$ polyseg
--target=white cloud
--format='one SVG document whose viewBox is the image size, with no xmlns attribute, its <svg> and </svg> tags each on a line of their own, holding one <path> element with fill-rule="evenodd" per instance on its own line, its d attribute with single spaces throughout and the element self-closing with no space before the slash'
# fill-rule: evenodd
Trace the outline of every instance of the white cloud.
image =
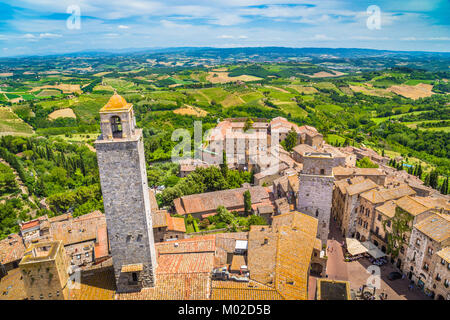
<svg viewBox="0 0 450 320">
<path fill-rule="evenodd" d="M 59 34 L 49 33 L 41 33 L 39 36 L 39 38 L 43 39 L 44 38 L 58 38 L 63 36 Z"/>
<path fill-rule="evenodd" d="M 126 25 L 119 25 L 118 28 L 121 29 L 129 29 L 130 27 Z"/>
</svg>

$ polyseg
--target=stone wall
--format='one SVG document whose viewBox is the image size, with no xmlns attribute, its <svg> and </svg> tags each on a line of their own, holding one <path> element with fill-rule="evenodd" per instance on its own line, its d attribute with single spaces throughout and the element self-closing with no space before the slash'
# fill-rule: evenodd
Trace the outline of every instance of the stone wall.
<svg viewBox="0 0 450 320">
<path fill-rule="evenodd" d="M 334 181 L 334 177 L 330 176 L 325 176 L 301 174 L 299 176 L 298 211 L 309 215 L 318 219 L 319 220 L 317 236 L 321 239 L 322 244 L 326 243 L 328 236 L 332 202 L 332 197 Z"/>
<path fill-rule="evenodd" d="M 111 141 L 97 140 L 96 146 L 102 192 L 108 231 L 118 292 L 136 291 L 143 287 L 152 287 L 155 283 L 154 270 L 156 266 L 156 258 L 147 181 L 142 134 L 142 130 L 136 128 L 136 135 L 127 139 L 116 139 Z M 129 285 L 128 277 L 132 274 L 121 274 L 122 265 L 143 263 L 143 270 L 139 274 L 138 285 Z"/>
</svg>

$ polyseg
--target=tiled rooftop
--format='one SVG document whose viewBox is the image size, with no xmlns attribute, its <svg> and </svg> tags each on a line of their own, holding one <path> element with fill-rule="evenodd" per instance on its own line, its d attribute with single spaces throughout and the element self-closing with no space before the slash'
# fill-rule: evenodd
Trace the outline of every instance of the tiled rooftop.
<svg viewBox="0 0 450 320">
<path fill-rule="evenodd" d="M 251 195 L 252 203 L 257 203 L 270 197 L 264 188 L 260 186 L 254 186 L 256 187 L 245 188 L 241 188 L 225 190 L 185 196 L 174 200 L 175 209 L 178 214 L 200 213 L 205 212 L 214 211 L 221 205 L 227 208 L 239 207 L 244 205 L 244 200 L 243 195 L 246 190 L 249 190 Z"/>
<path fill-rule="evenodd" d="M 415 225 L 415 228 L 434 240 L 438 242 L 441 242 L 448 239 L 450 236 L 450 221 L 449 221 L 438 214 L 432 214 L 432 215 L 423 220 Z"/>
<path fill-rule="evenodd" d="M 307 289 L 308 271 L 313 250 L 316 244 L 316 236 L 318 219 L 296 212 L 292 212 L 274 217 L 273 226 L 272 228 L 265 226 L 252 226 L 249 235 L 248 260 L 248 266 L 252 279 L 267 285 L 272 286 L 286 299 L 307 299 L 308 295 Z"/>
<path fill-rule="evenodd" d="M 406 211 L 414 216 L 427 211 L 430 210 L 430 207 L 424 205 L 419 202 L 415 199 L 415 197 L 406 196 L 401 198 L 400 198 L 395 201 L 397 205 L 397 206 Z"/>
<path fill-rule="evenodd" d="M 439 257 L 443 259 L 447 262 L 450 263 L 450 246 L 446 246 L 448 247 L 445 247 L 436 253 Z"/>
<path fill-rule="evenodd" d="M 0 263 L 5 264 L 21 259 L 25 250 L 25 247 L 21 237 L 17 234 L 11 234 L 6 238 L 0 241 Z"/>
<path fill-rule="evenodd" d="M 248 282 L 222 281 L 218 281 L 212 280 L 212 289 L 211 300 L 282 300 L 283 298 L 274 288 L 257 282 L 252 280 Z"/>
<path fill-rule="evenodd" d="M 208 300 L 210 297 L 210 291 L 211 281 L 209 273 L 190 273 L 186 274 L 159 274 L 157 280 L 156 286 L 152 288 L 147 288 L 143 289 L 139 292 L 133 293 L 124 293 L 116 295 L 117 299 L 122 300 Z"/>
<path fill-rule="evenodd" d="M 191 238 L 174 241 L 170 241 L 155 243 L 156 250 L 158 255 L 167 254 L 184 253 L 207 252 L 215 252 L 215 235 L 207 235 L 205 236 L 199 236 Z"/>
<path fill-rule="evenodd" d="M 390 189 L 375 190 L 375 189 L 362 193 L 361 196 L 367 200 L 375 204 L 380 203 L 391 200 L 398 199 L 405 196 L 410 195 L 414 195 L 415 191 L 410 188 L 410 187 L 406 185 L 402 185 L 402 186 Z"/>
<path fill-rule="evenodd" d="M 54 240 L 62 240 L 65 246 L 67 245 L 96 239 L 97 235 L 98 228 L 106 224 L 106 220 L 105 215 L 98 211 L 94 211 L 94 212 L 71 219 L 67 220 L 59 221 L 51 221 L 51 234 Z"/>
<path fill-rule="evenodd" d="M 193 273 L 200 273 L 204 272 L 207 273 L 211 272 L 214 266 L 214 252 L 203 252 L 201 253 L 165 254 L 158 256 L 158 265 L 156 271 L 157 275 L 164 274 L 177 274 L 184 273 L 182 274 Z"/>
</svg>

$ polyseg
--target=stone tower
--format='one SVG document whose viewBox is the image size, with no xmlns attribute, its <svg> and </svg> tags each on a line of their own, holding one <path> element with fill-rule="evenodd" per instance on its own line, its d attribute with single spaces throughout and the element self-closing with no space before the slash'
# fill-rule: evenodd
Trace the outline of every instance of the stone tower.
<svg viewBox="0 0 450 320">
<path fill-rule="evenodd" d="M 105 106 L 100 110 L 101 134 L 95 143 L 108 232 L 118 292 L 129 292 L 138 291 L 142 288 L 154 286 L 156 281 L 155 276 L 156 261 L 146 169 L 142 130 L 135 128 L 135 120 L 132 105 L 126 102 L 120 95 L 114 94 Z"/>
<path fill-rule="evenodd" d="M 69 264 L 62 240 L 57 241 L 47 241 L 31 243 L 25 252 L 19 266 L 23 279 L 27 298 L 31 300 L 58 300 L 69 299 L 69 288 L 67 284 L 69 279 L 68 270 Z"/>
<path fill-rule="evenodd" d="M 322 153 L 310 152 L 305 154 L 303 162 L 303 168 L 299 176 L 299 184 L 298 205 L 297 209 L 302 212 L 318 219 L 319 221 L 317 233 L 323 244 L 326 244 L 328 236 L 332 202 L 332 197 L 334 178 L 332 170 L 333 166 L 333 156 L 329 153 Z"/>
</svg>

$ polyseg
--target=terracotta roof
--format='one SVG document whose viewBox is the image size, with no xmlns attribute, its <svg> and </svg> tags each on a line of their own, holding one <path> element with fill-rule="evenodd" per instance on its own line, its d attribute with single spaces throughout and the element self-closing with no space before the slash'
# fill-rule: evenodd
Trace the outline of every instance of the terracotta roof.
<svg viewBox="0 0 450 320">
<path fill-rule="evenodd" d="M 283 298 L 274 288 L 257 282 L 252 280 L 248 282 L 222 281 L 218 281 L 212 280 L 212 289 L 211 300 L 282 300 Z"/>
<path fill-rule="evenodd" d="M 11 234 L 6 238 L 0 241 L 0 264 L 6 264 L 11 262 L 16 261 L 21 259 L 25 251 L 25 247 L 22 238 L 17 234 Z"/>
<path fill-rule="evenodd" d="M 166 213 L 167 229 L 167 230 L 171 231 L 184 232 L 185 234 L 186 230 L 184 218 L 174 217 L 173 217 L 168 213 Z"/>
<path fill-rule="evenodd" d="M 159 210 L 159 208 L 154 191 L 152 189 L 148 189 L 149 197 L 150 201 L 150 205 L 151 211 L 152 213 L 158 210 Z"/>
<path fill-rule="evenodd" d="M 95 259 L 97 260 L 101 258 L 103 258 L 109 255 L 109 244 L 107 230 L 107 226 L 108 225 L 104 224 L 103 225 L 99 225 L 97 229 L 96 241 L 94 247 L 94 251 Z"/>
<path fill-rule="evenodd" d="M 167 210 L 158 210 L 156 211 L 152 211 L 152 227 L 155 228 L 163 227 L 167 227 L 167 214 L 168 214 Z"/>
<path fill-rule="evenodd" d="M 157 275 L 164 274 L 198 273 L 206 272 L 207 273 L 211 272 L 214 266 L 214 252 L 202 252 L 198 253 L 187 253 L 163 254 L 158 257 L 158 265 L 156 269 Z"/>
<path fill-rule="evenodd" d="M 334 182 L 335 186 L 339 189 L 342 194 L 346 194 L 347 192 L 347 188 L 349 185 L 346 179 L 342 179 L 340 180 L 335 180 Z"/>
<path fill-rule="evenodd" d="M 214 211 L 221 205 L 227 208 L 235 208 L 244 206 L 244 199 L 243 194 L 246 190 L 250 191 L 252 203 L 258 203 L 265 199 L 269 198 L 269 195 L 263 186 L 255 186 L 248 188 L 241 188 L 218 191 L 191 195 L 181 197 L 174 200 L 174 205 L 177 213 L 180 214 L 209 213 L 210 211 Z"/>
<path fill-rule="evenodd" d="M 198 236 L 186 239 L 182 239 L 175 241 L 170 241 L 155 243 L 155 247 L 159 255 L 165 254 L 184 253 L 207 252 L 215 252 L 215 235 L 214 235 Z"/>
<path fill-rule="evenodd" d="M 417 197 L 419 196 L 415 197 L 414 196 L 415 202 L 416 201 L 427 207 L 432 208 L 439 209 L 443 209 L 446 211 L 450 211 L 450 202 L 448 199 L 442 198 L 422 197 Z"/>
<path fill-rule="evenodd" d="M 290 211 L 290 207 L 288 202 L 287 199 L 288 198 L 283 197 L 285 198 L 281 198 L 277 199 L 274 201 L 277 209 L 281 212 L 278 213 L 282 214 L 286 213 Z"/>
<path fill-rule="evenodd" d="M 26 222 L 21 225 L 21 231 L 27 231 L 25 230 L 30 229 L 36 227 L 40 225 L 40 223 L 39 219 L 34 219 L 36 220 L 33 220 Z"/>
<path fill-rule="evenodd" d="M 291 226 L 281 226 L 279 230 L 279 236 L 277 246 L 275 278 L 276 290 L 287 300 L 308 300 L 308 273 L 313 250 L 316 242 L 316 237 L 318 220 L 312 217 L 298 213 L 293 213 L 295 217 Z"/>
<path fill-rule="evenodd" d="M 185 273 L 183 274 L 159 274 L 155 287 L 151 288 L 145 288 L 140 291 L 141 292 L 117 294 L 117 298 L 120 300 L 205 300 L 209 299 L 211 291 L 211 284 L 210 273 Z"/>
<path fill-rule="evenodd" d="M 352 168 L 339 166 L 333 168 L 333 174 L 336 176 L 353 176 L 351 175 L 358 176 L 358 175 L 365 176 L 386 176 L 386 174 L 381 169 L 377 168 L 357 168 L 359 167 Z"/>
<path fill-rule="evenodd" d="M 303 156 L 305 153 L 310 152 L 314 152 L 317 150 L 311 146 L 307 144 L 299 144 L 293 148 L 293 151 Z"/>
<path fill-rule="evenodd" d="M 275 217 L 272 227 L 264 226 L 251 226 L 249 236 L 248 259 L 248 265 L 250 273 L 252 279 L 270 286 L 273 286 L 284 299 L 301 299 L 306 300 L 308 297 L 307 287 L 309 266 L 313 250 L 316 243 L 316 236 L 318 220 L 314 218 L 298 212 L 293 212 Z"/>
<path fill-rule="evenodd" d="M 245 258 L 243 255 L 240 255 L 234 254 L 232 260 L 231 266 L 230 267 L 230 271 L 239 271 L 243 265 L 247 265 Z"/>
<path fill-rule="evenodd" d="M 415 200 L 415 197 L 405 196 L 395 201 L 397 205 L 397 206 L 406 211 L 414 216 L 430 210 L 430 207 L 428 207 Z"/>
<path fill-rule="evenodd" d="M 121 272 L 124 273 L 134 272 L 138 272 L 143 270 L 143 264 L 141 263 L 137 264 L 134 264 L 122 265 Z"/>
<path fill-rule="evenodd" d="M 400 198 L 404 196 L 410 195 L 414 195 L 415 191 L 405 184 L 401 186 L 396 188 L 389 189 L 375 190 L 373 189 L 369 191 L 362 193 L 361 197 L 375 204 L 383 202 Z"/>
<path fill-rule="evenodd" d="M 378 187 L 378 186 L 376 183 L 369 179 L 366 179 L 359 183 L 353 184 L 352 184 L 347 187 L 347 193 L 350 195 L 352 195 L 364 192 Z"/>
<path fill-rule="evenodd" d="M 94 212 L 77 217 L 72 219 L 54 222 L 51 223 L 51 233 L 54 240 L 62 240 L 65 246 L 72 244 L 91 240 L 95 240 L 97 236 L 97 229 L 102 226 L 106 224 L 106 220 L 105 215 L 98 211 L 94 211 Z"/>
<path fill-rule="evenodd" d="M 437 255 L 438 256 L 443 259 L 447 262 L 450 263 L 450 246 L 446 246 L 448 247 L 445 247 L 436 253 Z"/>
<path fill-rule="evenodd" d="M 395 210 L 397 206 L 396 207 L 395 201 L 389 201 L 376 208 L 377 211 L 390 218 L 393 218 L 395 215 Z"/>
<path fill-rule="evenodd" d="M 432 215 L 423 220 L 415 225 L 415 228 L 434 240 L 440 242 L 447 240 L 450 236 L 450 222 L 438 214 L 432 214 Z"/>
<path fill-rule="evenodd" d="M 289 176 L 288 177 L 289 185 L 290 185 L 294 192 L 298 192 L 299 188 L 299 179 L 297 175 L 291 175 Z"/>
</svg>

